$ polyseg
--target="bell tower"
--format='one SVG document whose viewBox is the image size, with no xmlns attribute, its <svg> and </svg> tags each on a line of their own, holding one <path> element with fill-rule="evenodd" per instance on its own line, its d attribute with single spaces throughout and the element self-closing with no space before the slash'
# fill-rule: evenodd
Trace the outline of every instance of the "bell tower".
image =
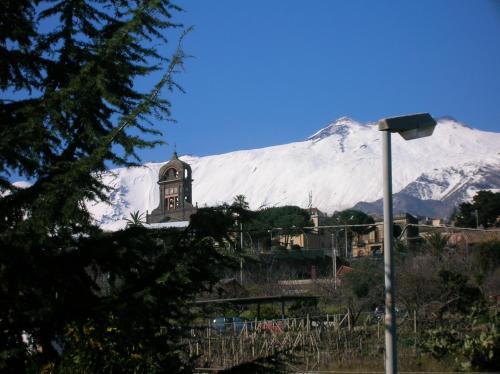
<svg viewBox="0 0 500 374">
<path fill-rule="evenodd" d="M 181 161 L 178 157 L 177 153 L 175 149 L 169 162 L 161 167 L 159 173 L 158 180 L 160 200 L 158 207 L 151 212 L 147 217 L 147 223 L 156 223 L 170 221 L 179 221 L 188 220 L 190 216 L 196 212 L 196 208 L 192 204 L 192 174 L 191 167 L 185 162 Z"/>
</svg>

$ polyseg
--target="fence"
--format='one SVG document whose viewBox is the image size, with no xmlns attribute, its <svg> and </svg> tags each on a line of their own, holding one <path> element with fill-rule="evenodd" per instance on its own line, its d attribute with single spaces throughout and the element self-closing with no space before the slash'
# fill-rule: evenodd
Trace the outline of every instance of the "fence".
<svg viewBox="0 0 500 374">
<path fill-rule="evenodd" d="M 372 314 L 364 314 L 357 319 L 362 325 L 353 326 L 350 313 L 278 320 L 245 322 L 229 324 L 223 328 L 215 328 L 211 325 L 193 327 L 186 342 L 190 356 L 195 358 L 198 370 L 223 370 L 244 363 L 283 353 L 299 358 L 303 366 L 300 370 L 312 370 L 336 362 L 340 363 L 353 359 L 361 354 L 380 355 L 383 351 L 384 328 L 382 319 Z M 413 349 L 416 355 L 417 331 L 417 316 L 406 313 L 398 318 L 399 326 L 405 337 L 412 336 Z"/>
</svg>

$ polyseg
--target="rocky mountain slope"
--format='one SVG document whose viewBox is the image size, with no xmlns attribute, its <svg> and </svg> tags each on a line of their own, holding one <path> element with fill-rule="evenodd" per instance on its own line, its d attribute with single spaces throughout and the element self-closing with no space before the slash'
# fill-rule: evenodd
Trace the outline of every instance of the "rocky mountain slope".
<svg viewBox="0 0 500 374">
<path fill-rule="evenodd" d="M 399 192 L 394 194 L 393 203 L 393 208 L 396 214 L 407 212 L 422 216 L 445 218 L 449 218 L 456 206 L 464 201 L 470 200 L 478 190 L 485 190 L 500 191 L 500 164 L 468 163 L 459 167 L 452 167 L 425 173 L 409 184 Z M 382 199 L 371 202 L 359 202 L 353 208 L 380 216 L 383 214 Z"/>
</svg>

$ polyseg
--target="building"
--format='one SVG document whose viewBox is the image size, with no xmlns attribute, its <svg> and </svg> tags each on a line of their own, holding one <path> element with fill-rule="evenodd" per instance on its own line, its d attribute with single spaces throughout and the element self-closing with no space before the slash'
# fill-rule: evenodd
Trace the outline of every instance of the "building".
<svg viewBox="0 0 500 374">
<path fill-rule="evenodd" d="M 366 234 L 360 234 L 354 235 L 352 243 L 352 257 L 375 256 L 383 255 L 384 232 L 383 222 L 376 222 L 375 229 Z M 418 226 L 412 226 L 418 224 L 418 219 L 407 213 L 404 215 L 395 217 L 393 224 L 400 227 L 400 233 L 396 232 L 402 241 L 407 245 L 409 249 L 413 249 L 414 245 L 420 240 Z"/>
<path fill-rule="evenodd" d="M 441 218 L 434 218 L 430 220 L 432 226 L 438 227 L 446 225 L 446 220 Z"/>
<path fill-rule="evenodd" d="M 329 255 L 334 247 L 336 247 L 338 255 L 348 257 L 379 256 L 383 255 L 383 249 L 384 233 L 382 221 L 375 222 L 371 231 L 365 234 L 359 234 L 347 225 L 347 234 L 342 234 L 344 229 L 340 227 L 341 237 L 338 236 L 338 230 L 335 235 L 332 230 L 321 227 L 327 215 L 321 212 L 315 208 L 311 208 L 310 211 L 314 228 L 306 230 L 297 229 L 290 233 L 279 233 L 277 238 L 280 246 L 287 249 L 316 250 L 320 250 Z M 410 214 L 401 215 L 394 218 L 395 233 L 407 246 L 411 251 L 421 239 L 419 236 L 418 219 Z"/>
<path fill-rule="evenodd" d="M 315 228 L 314 231 L 316 232 L 318 231 L 318 227 L 323 225 L 328 217 L 329 216 L 325 213 L 316 208 L 309 208 L 308 211 L 310 215 L 312 223 Z"/>
<path fill-rule="evenodd" d="M 376 256 L 380 256 L 383 252 L 383 225 L 377 225 L 373 230 L 366 234 L 355 235 L 352 242 L 352 257 Z"/>
<path fill-rule="evenodd" d="M 158 179 L 160 201 L 159 206 L 146 216 L 147 223 L 157 223 L 171 221 L 184 221 L 189 220 L 189 217 L 196 212 L 196 208 L 192 204 L 192 174 L 191 167 L 187 163 L 180 160 L 174 150 L 171 160 L 160 168 Z"/>
<path fill-rule="evenodd" d="M 314 230 L 310 231 L 292 234 L 279 234 L 279 242 L 280 246 L 290 249 L 299 248 L 305 250 L 330 250 L 332 244 L 331 234 L 325 232 L 320 233 Z"/>
<path fill-rule="evenodd" d="M 327 218 L 327 214 L 322 212 L 316 208 L 309 208 L 308 210 L 313 224 L 313 228 L 308 230 L 296 229 L 294 233 L 289 234 L 279 233 L 279 245 L 288 249 L 299 248 L 305 250 L 322 250 L 331 249 L 332 241 L 330 233 L 320 230 L 319 226 L 323 225 L 326 218 Z"/>
<path fill-rule="evenodd" d="M 500 240 L 500 230 L 493 229 L 489 230 L 463 230 L 458 232 L 454 232 L 450 234 L 446 233 L 443 235 L 449 235 L 448 244 L 452 246 L 465 248 L 466 249 L 485 242 L 497 240 Z"/>
</svg>

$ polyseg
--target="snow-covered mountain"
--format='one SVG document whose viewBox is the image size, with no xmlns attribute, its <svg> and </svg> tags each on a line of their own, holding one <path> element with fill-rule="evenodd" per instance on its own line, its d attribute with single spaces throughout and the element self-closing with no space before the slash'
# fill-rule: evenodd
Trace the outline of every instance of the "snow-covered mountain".
<svg viewBox="0 0 500 374">
<path fill-rule="evenodd" d="M 361 201 L 369 202 L 379 199 L 382 195 L 381 160 L 381 140 L 377 125 L 373 123 L 362 124 L 343 116 L 303 141 L 259 149 L 239 151 L 218 155 L 202 157 L 185 156 L 180 158 L 191 165 L 193 172 L 193 201 L 200 206 L 231 202 L 234 196 L 244 194 L 253 209 L 290 204 L 306 207 L 312 190 L 312 205 L 328 213 L 351 207 Z M 469 127 L 447 116 L 439 120 L 434 134 L 430 137 L 405 142 L 398 134 L 392 136 L 393 172 L 393 190 L 420 200 L 439 200 L 449 205 L 468 199 L 479 189 L 500 189 L 500 133 L 480 131 Z M 104 175 L 105 183 L 115 188 L 110 197 L 111 203 L 89 202 L 89 207 L 95 218 L 105 229 L 115 229 L 124 226 L 124 219 L 133 211 L 152 211 L 158 204 L 157 175 L 161 164 L 149 164 L 139 168 L 115 169 Z"/>
<path fill-rule="evenodd" d="M 471 162 L 460 166 L 434 170 L 429 173 L 424 173 L 413 182 L 409 184 L 399 192 L 395 193 L 393 199 L 393 209 L 396 214 L 408 212 L 422 216 L 448 218 L 459 203 L 470 200 L 478 190 L 491 190 L 495 192 L 500 191 L 500 164 L 484 164 Z M 353 207 L 370 214 L 383 215 L 383 202 L 381 198 L 373 202 L 360 202 Z"/>
</svg>

